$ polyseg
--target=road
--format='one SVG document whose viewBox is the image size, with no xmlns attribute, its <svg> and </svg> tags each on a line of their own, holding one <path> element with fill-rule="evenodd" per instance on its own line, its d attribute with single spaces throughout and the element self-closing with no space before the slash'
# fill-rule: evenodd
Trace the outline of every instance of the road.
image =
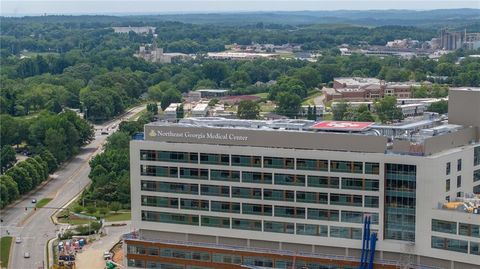
<svg viewBox="0 0 480 269">
<path fill-rule="evenodd" d="M 95 136 L 92 142 L 81 149 L 79 154 L 74 157 L 54 173 L 53 179 L 40 189 L 34 193 L 23 198 L 23 200 L 13 207 L 8 208 L 0 212 L 3 222 L 0 231 L 2 237 L 8 233 L 17 238 L 21 238 L 22 242 L 14 244 L 11 258 L 9 268 L 16 269 L 34 269 L 46 267 L 45 254 L 46 244 L 50 238 L 56 237 L 56 233 L 58 228 L 52 221 L 50 217 L 58 208 L 62 207 L 77 195 L 89 184 L 90 180 L 88 176 L 90 169 L 88 162 L 93 156 L 101 151 L 102 145 L 105 141 L 108 135 L 101 135 L 102 131 L 108 131 L 110 134 L 116 131 L 121 120 L 129 119 L 139 112 L 144 109 L 144 105 L 131 109 L 120 118 L 101 125 L 95 125 Z M 31 201 L 34 198 L 40 200 L 43 198 L 54 198 L 44 208 L 34 211 Z M 24 252 L 30 252 L 30 258 L 24 258 Z"/>
</svg>

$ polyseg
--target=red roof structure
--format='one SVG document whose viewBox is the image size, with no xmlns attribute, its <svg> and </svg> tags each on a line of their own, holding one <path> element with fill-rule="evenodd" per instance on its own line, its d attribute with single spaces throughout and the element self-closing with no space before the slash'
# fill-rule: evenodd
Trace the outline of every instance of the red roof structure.
<svg viewBox="0 0 480 269">
<path fill-rule="evenodd" d="M 324 121 L 316 123 L 310 128 L 312 128 L 317 130 L 332 131 L 353 131 L 358 132 L 363 131 L 369 129 L 370 126 L 374 124 L 374 122 L 364 122 L 344 121 Z"/>
</svg>

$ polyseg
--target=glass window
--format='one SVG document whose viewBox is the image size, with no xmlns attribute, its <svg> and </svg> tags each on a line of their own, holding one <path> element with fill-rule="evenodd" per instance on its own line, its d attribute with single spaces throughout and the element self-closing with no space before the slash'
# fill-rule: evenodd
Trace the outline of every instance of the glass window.
<svg viewBox="0 0 480 269">
<path fill-rule="evenodd" d="M 355 173 L 363 173 L 363 163 L 361 162 L 346 161 L 342 161 L 332 160 L 330 163 L 330 171 L 333 172 Z"/>
<path fill-rule="evenodd" d="M 473 189 L 473 193 L 476 194 L 480 194 L 480 185 L 476 185 L 478 186 L 474 186 Z"/>
<path fill-rule="evenodd" d="M 275 168 L 290 169 L 294 169 L 294 159 L 292 158 L 288 158 L 268 157 L 264 157 L 264 167 L 269 168 Z"/>
<path fill-rule="evenodd" d="M 474 242 L 471 241 L 470 244 L 470 254 L 476 255 L 480 255 L 480 243 Z"/>
<path fill-rule="evenodd" d="M 298 170 L 305 170 L 324 171 L 328 171 L 328 160 L 324 160 L 306 159 L 297 159 L 296 161 Z"/>
<path fill-rule="evenodd" d="M 229 218 L 219 217 L 206 216 L 202 216 L 201 219 L 201 226 L 215 227 L 224 228 L 230 228 L 230 220 Z"/>
<path fill-rule="evenodd" d="M 339 181 L 340 181 L 338 177 L 318 176 L 310 176 L 309 174 L 308 179 L 308 186 L 311 187 L 330 188 L 334 188 L 338 189 L 339 187 Z"/>
<path fill-rule="evenodd" d="M 140 268 L 145 268 L 145 262 L 144 260 L 128 259 L 127 264 L 129 267 Z"/>
<path fill-rule="evenodd" d="M 264 189 L 263 193 L 264 197 L 264 200 L 269 200 L 288 201 L 294 201 L 295 197 L 295 193 L 294 191 L 286 190 L 265 189 Z"/>
<path fill-rule="evenodd" d="M 379 180 L 373 179 L 352 178 L 342 178 L 342 189 L 364 190 L 374 191 L 378 191 L 379 189 Z"/>
<path fill-rule="evenodd" d="M 253 172 L 242 172 L 242 182 L 247 183 L 269 184 L 272 184 L 272 175 L 271 173 Z"/>
<path fill-rule="evenodd" d="M 330 226 L 330 236 L 333 237 L 343 238 L 352 239 L 361 239 L 362 237 L 362 230 L 361 228 L 341 227 L 334 226 Z"/>
<path fill-rule="evenodd" d="M 339 221 L 339 214 L 338 210 L 318 209 L 312 208 L 308 208 L 307 213 L 308 219 L 320 220 L 333 221 Z"/>
<path fill-rule="evenodd" d="M 474 166 L 479 165 L 480 165 L 480 146 L 478 146 L 474 148 Z"/>
<path fill-rule="evenodd" d="M 347 211 L 342 210 L 341 213 L 341 222 L 359 223 L 363 223 L 363 212 Z"/>
<path fill-rule="evenodd" d="M 142 180 L 141 183 L 141 190 L 144 191 L 167 192 L 171 193 L 175 193 L 192 194 L 197 195 L 198 193 L 198 185 L 196 184 L 178 183 L 166 182 L 148 181 Z"/>
<path fill-rule="evenodd" d="M 328 235 L 328 227 L 327 225 L 323 225 L 305 224 L 297 223 L 296 226 L 296 234 L 301 235 L 305 235 L 322 236 L 327 237 Z"/>
<path fill-rule="evenodd" d="M 431 246 L 432 248 L 441 249 L 458 252 L 464 253 L 468 253 L 468 241 L 445 238 L 433 236 L 431 238 Z"/>
<path fill-rule="evenodd" d="M 365 164 L 365 174 L 379 175 L 380 171 L 379 170 L 379 163 L 375 163 L 367 162 Z"/>
<path fill-rule="evenodd" d="M 241 219 L 237 219 L 233 218 L 232 221 L 232 228 L 235 229 L 250 230 L 257 231 L 261 231 L 262 229 L 262 224 L 260 220 Z"/>
<path fill-rule="evenodd" d="M 462 159 L 458 159 L 457 162 L 457 171 L 461 171 L 462 169 Z"/>
<path fill-rule="evenodd" d="M 163 197 L 157 196 L 150 196 L 142 195 L 141 198 L 142 203 L 141 201 L 142 206 L 165 207 L 168 208 L 178 208 L 178 198 Z"/>
<path fill-rule="evenodd" d="M 146 211 L 142 210 L 142 221 L 149 221 L 167 223 L 179 224 L 194 225 L 198 225 L 199 223 L 199 219 L 198 215 L 178 214 L 162 212 Z"/>
<path fill-rule="evenodd" d="M 446 182 L 446 192 L 450 191 L 450 179 L 447 179 Z"/>
<path fill-rule="evenodd" d="M 277 185 L 288 185 L 301 186 L 305 186 L 305 175 L 301 175 L 283 174 L 275 174 L 274 177 L 276 186 Z"/>
<path fill-rule="evenodd" d="M 451 171 L 451 164 L 452 163 L 448 162 L 446 164 L 446 175 L 450 175 Z"/>
<path fill-rule="evenodd" d="M 228 186 L 208 185 L 201 185 L 201 195 L 218 196 L 229 197 L 230 195 L 230 189 Z"/>
<path fill-rule="evenodd" d="M 480 238 L 480 225 L 463 223 L 459 223 L 459 235 L 469 236 L 473 237 Z"/>
<path fill-rule="evenodd" d="M 193 163 L 197 163 L 198 161 L 198 153 L 182 152 L 161 151 L 149 150 L 140 150 L 140 160 L 154 161 L 177 162 Z"/>
<path fill-rule="evenodd" d="M 233 155 L 231 156 L 232 160 L 232 166 L 242 166 L 257 167 L 261 167 L 261 157 L 259 156 L 253 156 L 237 155 Z"/>
<path fill-rule="evenodd" d="M 338 205 L 355 206 L 362 207 L 362 197 L 361 195 L 341 194 L 330 194 L 330 204 L 334 205 Z"/>
<path fill-rule="evenodd" d="M 278 206 L 277 206 L 274 207 L 275 216 L 278 217 L 301 218 L 305 218 L 305 208 L 301 207 Z"/>
<path fill-rule="evenodd" d="M 243 261 L 244 265 L 250 266 L 265 267 L 269 267 L 269 268 L 273 267 L 273 260 L 269 258 L 259 257 L 258 256 L 254 257 L 247 257 L 249 256 L 245 257 L 244 256 Z"/>
<path fill-rule="evenodd" d="M 183 178 L 195 179 L 208 180 L 208 169 L 190 168 L 180 168 L 180 177 Z"/>
<path fill-rule="evenodd" d="M 321 204 L 328 204 L 328 193 L 324 193 L 310 192 L 297 191 L 296 194 L 296 202 L 312 203 Z"/>
<path fill-rule="evenodd" d="M 257 199 L 262 199 L 262 192 L 261 188 L 256 188 L 238 187 L 232 187 L 232 197 L 237 198 Z"/>
<path fill-rule="evenodd" d="M 294 234 L 295 228 L 293 227 L 295 227 L 294 223 L 275 222 L 271 221 L 264 221 L 264 232 L 270 232 L 283 233 Z"/>
<path fill-rule="evenodd" d="M 242 262 L 242 257 L 239 255 L 228 254 L 220 253 L 213 253 L 212 256 L 212 262 L 220 263 L 237 264 L 241 264 Z"/>
<path fill-rule="evenodd" d="M 182 209 L 199 210 L 208 211 L 209 209 L 209 202 L 208 200 L 192 199 L 183 199 L 182 197 L 181 202 L 181 207 Z"/>
<path fill-rule="evenodd" d="M 178 177 L 178 168 L 176 167 L 156 166 L 150 165 L 141 165 L 140 168 L 142 177 L 143 176 L 147 176 L 168 177 L 174 177 L 174 178 Z"/>
<path fill-rule="evenodd" d="M 211 201 L 211 211 L 216 212 L 238 213 L 240 213 L 240 203 L 231 202 L 215 201 Z"/>
<path fill-rule="evenodd" d="M 242 206 L 242 214 L 259 215 L 263 215 L 272 216 L 272 205 L 258 204 L 243 203 Z"/>
<path fill-rule="evenodd" d="M 239 171 L 221 170 L 213 170 L 213 169 L 209 172 L 211 172 L 210 179 L 213 180 L 220 181 L 224 181 L 239 182 L 240 180 L 240 173 Z"/>
<path fill-rule="evenodd" d="M 462 184 L 462 179 L 460 175 L 458 176 L 457 177 L 457 188 L 460 188 Z"/>
<path fill-rule="evenodd" d="M 364 206 L 366 207 L 375 208 L 379 208 L 379 198 L 376 196 L 365 196 L 364 199 Z"/>
<path fill-rule="evenodd" d="M 200 163 L 203 164 L 225 165 L 229 165 L 229 160 L 230 158 L 228 154 L 222 154 L 204 153 L 200 153 Z"/>
<path fill-rule="evenodd" d="M 409 241 L 415 241 L 415 232 L 416 184 L 416 166 L 412 165 L 391 163 L 385 163 L 385 178 L 386 190 L 384 203 L 385 207 L 384 212 L 384 238 L 389 239 Z"/>
<path fill-rule="evenodd" d="M 480 169 L 478 169 L 474 171 L 473 176 L 473 181 L 475 182 L 480 181 Z"/>
</svg>

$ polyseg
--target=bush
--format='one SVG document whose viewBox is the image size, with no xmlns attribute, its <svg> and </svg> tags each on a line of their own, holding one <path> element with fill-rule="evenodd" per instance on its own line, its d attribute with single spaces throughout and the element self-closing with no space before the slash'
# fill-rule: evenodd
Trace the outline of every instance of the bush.
<svg viewBox="0 0 480 269">
<path fill-rule="evenodd" d="M 120 210 L 122 205 L 118 202 L 112 202 L 110 205 L 110 210 L 114 211 L 116 213 Z"/>
<path fill-rule="evenodd" d="M 73 212 L 78 213 L 80 213 L 84 211 L 86 209 L 80 205 L 77 205 L 73 207 Z"/>
<path fill-rule="evenodd" d="M 90 205 L 86 207 L 86 209 L 89 214 L 93 214 L 97 212 L 97 208 L 95 206 L 91 205 Z"/>
<path fill-rule="evenodd" d="M 99 211 L 100 215 L 104 216 L 110 212 L 111 211 L 107 208 L 103 207 L 98 209 L 100 210 Z"/>
</svg>

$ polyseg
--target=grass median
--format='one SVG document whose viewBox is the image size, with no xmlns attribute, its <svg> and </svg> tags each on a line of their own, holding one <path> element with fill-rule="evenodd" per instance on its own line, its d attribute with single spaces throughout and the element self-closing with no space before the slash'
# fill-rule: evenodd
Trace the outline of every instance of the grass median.
<svg viewBox="0 0 480 269">
<path fill-rule="evenodd" d="M 37 202 L 35 207 L 37 208 L 41 208 L 48 204 L 52 199 L 53 198 L 45 198 L 41 199 L 41 200 Z"/>
<path fill-rule="evenodd" d="M 8 267 L 10 252 L 13 237 L 9 236 L 4 236 L 6 237 L 1 237 L 0 242 L 0 267 L 2 268 L 6 268 Z"/>
</svg>

